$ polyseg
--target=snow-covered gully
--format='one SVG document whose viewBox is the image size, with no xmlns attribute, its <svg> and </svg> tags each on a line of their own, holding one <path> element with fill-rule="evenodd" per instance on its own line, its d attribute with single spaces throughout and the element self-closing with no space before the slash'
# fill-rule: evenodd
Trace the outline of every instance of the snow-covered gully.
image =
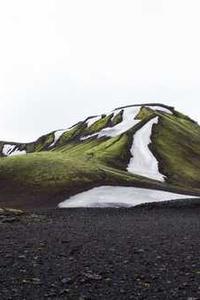
<svg viewBox="0 0 200 300">
<path fill-rule="evenodd" d="M 162 175 L 159 171 L 158 166 L 158 162 L 149 148 L 149 144 L 151 143 L 151 139 L 152 129 L 153 125 L 158 123 L 158 117 L 156 117 L 151 120 L 139 130 L 136 132 L 133 138 L 133 143 L 131 148 L 130 151 L 132 155 L 132 158 L 131 158 L 127 168 L 127 171 L 131 173 L 147 177 L 153 179 L 158 180 L 163 182 L 165 179 L 164 175 Z"/>
</svg>

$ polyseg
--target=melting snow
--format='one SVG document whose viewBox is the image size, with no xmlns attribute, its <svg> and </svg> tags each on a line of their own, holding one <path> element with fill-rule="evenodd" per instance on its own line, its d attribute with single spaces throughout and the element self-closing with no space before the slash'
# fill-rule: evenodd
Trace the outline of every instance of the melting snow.
<svg viewBox="0 0 200 300">
<path fill-rule="evenodd" d="M 11 153 L 10 156 L 22 155 L 26 154 L 26 151 L 24 150 L 20 151 L 22 150 L 17 149 Z"/>
<path fill-rule="evenodd" d="M 170 200 L 190 198 L 196 198 L 193 196 L 183 195 L 174 193 L 156 190 L 151 189 L 147 189 L 132 187 L 101 186 L 101 187 L 94 188 L 88 191 L 80 193 L 76 195 L 71 197 L 58 205 L 60 209 L 61 208 L 84 207 L 132 207 L 140 204 L 154 202 L 158 202 Z"/>
<path fill-rule="evenodd" d="M 16 149 L 16 145 L 5 144 L 3 148 L 2 153 L 7 156 L 21 155 L 26 154 L 26 151 L 24 150 L 22 151 L 17 148 Z"/>
<path fill-rule="evenodd" d="M 113 127 L 108 127 L 104 129 L 99 132 L 98 137 L 106 136 L 109 137 L 114 137 L 119 135 L 125 132 L 131 128 L 139 122 L 141 120 L 135 120 L 134 118 L 136 117 L 140 110 L 140 107 L 130 107 L 132 108 L 128 108 L 124 109 L 123 114 L 123 121 Z"/>
<path fill-rule="evenodd" d="M 82 141 L 86 140 L 90 138 L 98 135 L 98 133 L 95 133 L 93 134 L 81 137 L 80 140 Z"/>
<path fill-rule="evenodd" d="M 107 137 L 115 137 L 125 132 L 130 129 L 135 125 L 141 121 L 139 120 L 133 119 L 136 117 L 140 110 L 140 107 L 128 107 L 130 108 L 125 108 L 123 112 L 123 121 L 113 127 L 108 127 L 103 129 L 99 132 L 81 138 L 81 140 L 85 140 L 97 135 L 97 138 L 100 138 L 104 136 Z M 115 116 L 118 112 L 119 114 L 119 110 L 117 110 Z"/>
<path fill-rule="evenodd" d="M 151 138 L 152 128 L 153 124 L 157 124 L 158 120 L 158 117 L 156 117 L 151 120 L 139 130 L 135 133 L 134 137 L 133 144 L 130 151 L 133 157 L 130 160 L 129 164 L 127 168 L 127 171 L 135 174 L 147 177 L 153 179 L 161 181 L 164 181 L 164 175 L 160 174 L 158 168 L 158 163 L 156 159 L 150 150 L 148 146 L 151 142 Z"/>
<path fill-rule="evenodd" d="M 5 144 L 3 147 L 2 153 L 7 156 L 13 151 L 16 146 L 14 145 Z"/>
<path fill-rule="evenodd" d="M 165 112 L 169 114 L 173 114 L 169 109 L 159 106 L 145 106 L 151 108 L 153 110 L 159 110 Z"/>
<path fill-rule="evenodd" d="M 65 129 L 63 130 L 59 130 L 55 132 L 54 133 L 54 142 L 48 147 L 53 147 L 60 138 L 64 132 L 71 130 L 69 129 Z"/>
</svg>

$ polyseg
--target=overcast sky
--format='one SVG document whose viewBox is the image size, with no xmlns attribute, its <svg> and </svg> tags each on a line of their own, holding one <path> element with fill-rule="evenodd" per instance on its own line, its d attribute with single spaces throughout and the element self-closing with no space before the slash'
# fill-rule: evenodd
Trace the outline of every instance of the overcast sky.
<svg viewBox="0 0 200 300">
<path fill-rule="evenodd" d="M 0 0 L 0 140 L 29 141 L 36 139 L 40 135 L 55 129 L 65 128 L 88 116 L 106 112 L 118 106 L 146 102 L 160 102 L 171 105 L 200 121 L 200 37 L 199 33 L 200 25 L 200 0 L 194 0 L 20 0 Z"/>
</svg>

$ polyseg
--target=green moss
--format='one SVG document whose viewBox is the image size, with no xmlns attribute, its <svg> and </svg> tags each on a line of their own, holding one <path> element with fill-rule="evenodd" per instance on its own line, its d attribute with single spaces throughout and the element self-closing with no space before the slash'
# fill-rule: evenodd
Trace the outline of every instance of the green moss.
<svg viewBox="0 0 200 300">
<path fill-rule="evenodd" d="M 97 121 L 88 128 L 85 132 L 86 136 L 87 134 L 91 134 L 101 131 L 102 129 L 111 125 L 112 114 L 108 116 L 102 116 L 102 118 L 101 119 Z"/>
<path fill-rule="evenodd" d="M 200 184 L 200 128 L 196 126 L 196 124 L 186 119 L 178 119 L 174 116 L 170 116 L 170 119 L 165 117 L 161 118 L 157 126 L 154 127 L 152 139 L 153 143 L 151 147 L 155 155 L 160 162 L 160 168 L 161 172 L 165 174 L 168 178 L 167 182 L 171 184 L 181 185 L 186 187 L 190 187 L 199 188 Z"/>
<path fill-rule="evenodd" d="M 120 123 L 121 121 L 122 123 L 123 117 L 123 111 L 121 111 L 113 118 L 112 123 L 113 127 L 114 126 Z"/>
<path fill-rule="evenodd" d="M 140 111 L 139 112 L 135 118 L 135 119 L 142 120 L 143 120 L 150 117 L 155 114 L 154 111 L 153 112 L 150 108 L 146 107 L 141 107 Z"/>
<path fill-rule="evenodd" d="M 57 144 L 58 146 L 63 145 L 79 137 L 86 127 L 86 124 L 85 124 L 81 122 L 77 124 L 78 125 L 69 130 L 63 133 L 59 140 L 58 140 Z"/>
<path fill-rule="evenodd" d="M 197 122 L 196 122 L 187 116 L 175 110 L 173 112 L 174 116 L 180 118 L 178 119 L 186 120 L 193 123 L 197 125 Z"/>
<path fill-rule="evenodd" d="M 67 156 L 60 153 L 48 152 L 39 152 L 41 153 L 36 153 L 20 156 L 5 158 L 0 160 L 0 180 L 7 180 L 10 186 L 18 184 L 22 185 L 25 187 L 42 191 L 52 191 L 57 192 L 61 190 L 65 189 L 66 185 L 69 188 L 78 185 L 83 185 L 87 182 L 95 182 L 101 179 L 102 175 L 98 168 L 94 163 L 92 164 L 87 163 L 77 158 L 76 161 L 71 159 Z"/>
<path fill-rule="evenodd" d="M 200 192 L 200 127 L 194 122 L 184 115 L 178 114 L 170 115 L 152 111 L 151 109 L 143 107 L 136 118 L 142 120 L 131 129 L 125 133 L 113 138 L 107 137 L 98 138 L 94 137 L 84 140 L 80 140 L 80 136 L 96 133 L 109 126 L 111 127 L 119 123 L 122 119 L 123 110 L 111 121 L 114 115 L 104 116 L 89 128 L 86 123 L 81 122 L 63 134 L 54 147 L 50 149 L 49 146 L 54 140 L 54 133 L 43 136 L 34 143 L 20 144 L 16 144 L 21 150 L 25 149 L 28 152 L 36 152 L 28 155 L 5 158 L 0 158 L 0 186 L 2 195 L 14 195 L 23 189 L 23 195 L 32 194 L 37 193 L 38 197 L 48 194 L 51 200 L 56 194 L 64 198 L 78 192 L 100 185 L 110 184 L 115 185 L 125 185 L 163 189 L 173 191 Z M 159 116 L 159 123 L 153 126 L 152 143 L 150 146 L 154 154 L 159 161 L 160 172 L 168 176 L 167 183 L 163 183 L 126 172 L 126 168 L 131 157 L 130 150 L 135 132 L 139 129 L 155 116 Z M 1 150 L 4 143 L 0 143 Z"/>
<path fill-rule="evenodd" d="M 50 133 L 41 137 L 34 143 L 34 151 L 38 152 L 40 151 L 47 150 L 48 148 L 54 140 L 54 136 L 53 132 L 51 133 Z M 33 144 L 27 144 L 27 148 L 26 149 L 30 151 L 26 151 L 29 153 L 30 152 L 33 152 L 29 150 L 32 150 L 32 146 Z"/>
<path fill-rule="evenodd" d="M 105 140 L 98 145 L 89 149 L 86 153 L 88 155 L 102 162 L 107 165 L 114 166 L 118 168 L 120 168 L 125 169 L 127 165 L 131 155 L 129 150 L 130 148 L 130 144 L 133 142 L 129 139 L 128 135 L 125 134 L 120 136 Z"/>
</svg>

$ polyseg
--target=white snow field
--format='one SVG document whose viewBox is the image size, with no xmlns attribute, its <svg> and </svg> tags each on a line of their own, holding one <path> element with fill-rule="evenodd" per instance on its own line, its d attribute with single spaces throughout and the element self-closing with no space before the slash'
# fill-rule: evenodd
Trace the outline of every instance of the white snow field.
<svg viewBox="0 0 200 300">
<path fill-rule="evenodd" d="M 26 154 L 26 151 L 24 150 L 22 151 L 17 148 L 16 149 L 16 145 L 5 144 L 3 147 L 2 153 L 7 156 L 22 155 Z"/>
<path fill-rule="evenodd" d="M 164 182 L 166 180 L 165 179 L 164 175 L 160 174 L 158 168 L 158 163 L 156 159 L 150 150 L 148 146 L 151 142 L 151 138 L 152 128 L 153 125 L 158 123 L 158 117 L 155 117 L 135 133 L 133 142 L 132 146 L 130 150 L 132 155 L 132 158 L 131 158 L 127 168 L 127 171 L 131 173 L 143 176 L 160 181 Z"/>
<path fill-rule="evenodd" d="M 87 207 L 132 207 L 141 204 L 145 203 L 158 202 L 169 200 L 181 199 L 190 198 L 195 198 L 194 196 L 184 195 L 168 192 L 150 189 L 138 188 L 134 187 L 112 186 L 100 186 L 102 187 L 97 187 L 85 192 L 80 193 L 62 202 L 57 206 L 60 208 Z"/>
</svg>

